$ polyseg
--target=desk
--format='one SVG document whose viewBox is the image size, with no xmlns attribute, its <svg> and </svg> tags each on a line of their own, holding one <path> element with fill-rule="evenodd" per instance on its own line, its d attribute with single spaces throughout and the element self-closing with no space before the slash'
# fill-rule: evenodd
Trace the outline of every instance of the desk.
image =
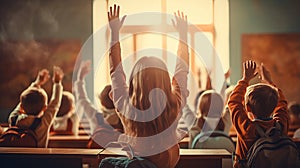
<svg viewBox="0 0 300 168">
<path fill-rule="evenodd" d="M 82 136 L 66 135 L 53 135 L 55 136 L 50 136 L 49 139 L 48 147 L 51 148 L 87 148 L 87 145 L 90 138 L 90 136 L 86 135 Z"/>
<path fill-rule="evenodd" d="M 179 143 L 180 148 L 185 149 L 189 148 L 188 147 L 190 138 L 188 137 L 186 137 L 182 139 Z"/>
<path fill-rule="evenodd" d="M 191 168 L 196 167 L 215 168 L 222 168 L 222 159 L 230 159 L 231 157 L 231 153 L 224 149 L 180 149 L 180 159 L 177 165 L 177 168 Z M 126 155 L 125 154 L 124 152 L 117 149 L 110 148 L 109 150 L 104 150 L 100 155 L 100 159 L 102 159 L 106 157 L 114 157 L 122 155 Z"/>
<path fill-rule="evenodd" d="M 49 139 L 48 147 L 51 148 L 86 148 L 90 137 L 89 135 L 81 135 L 77 136 L 69 135 L 53 135 L 55 136 L 50 136 Z M 179 144 L 180 148 L 184 148 L 187 149 L 188 147 L 189 141 L 189 137 L 186 137 L 180 141 Z"/>
<path fill-rule="evenodd" d="M 20 167 L 33 168 L 37 167 L 44 168 L 82 168 L 83 164 L 87 164 L 93 168 L 98 168 L 99 162 L 97 155 L 100 149 L 75 149 L 53 148 L 6 148 L 0 147 L 0 163 L 1 167 Z"/>
<path fill-rule="evenodd" d="M 99 159 L 97 155 L 100 150 L 98 149 L 77 149 L 55 148 L 0 148 L 0 162 L 1 166 L 10 167 L 29 167 L 33 168 L 38 167 L 48 168 L 52 167 L 59 168 L 61 167 L 66 168 L 81 168 L 83 164 L 87 164 L 93 168 L 97 168 L 101 159 L 107 157 L 113 157 L 124 156 L 125 153 L 117 149 L 115 150 L 105 150 L 101 153 Z M 231 154 L 225 150 L 221 149 L 180 149 L 180 158 L 177 168 L 184 167 L 182 168 L 196 167 L 217 168 L 222 167 L 222 159 L 230 158 Z"/>
<path fill-rule="evenodd" d="M 79 128 L 78 133 L 79 136 L 86 135 L 90 135 L 91 133 L 91 131 L 87 129 L 80 129 Z"/>
<path fill-rule="evenodd" d="M 222 168 L 222 160 L 225 159 L 229 159 L 232 157 L 230 153 L 226 150 L 224 149 L 180 149 L 180 158 L 179 162 L 177 166 L 179 168 L 201 167 L 210 168 Z"/>
</svg>

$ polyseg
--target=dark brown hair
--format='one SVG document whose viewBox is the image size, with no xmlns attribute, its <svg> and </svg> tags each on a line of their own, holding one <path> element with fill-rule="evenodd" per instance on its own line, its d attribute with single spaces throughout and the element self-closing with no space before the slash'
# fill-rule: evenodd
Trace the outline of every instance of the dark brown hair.
<svg viewBox="0 0 300 168">
<path fill-rule="evenodd" d="M 114 104 L 109 95 L 111 90 L 111 85 L 106 85 L 99 95 L 99 98 L 101 105 L 107 109 L 113 109 L 115 108 Z"/>
<path fill-rule="evenodd" d="M 277 105 L 278 101 L 278 92 L 276 88 L 270 85 L 260 83 L 258 84 L 252 85 L 247 88 L 247 91 L 245 95 L 245 104 L 249 106 L 253 114 L 257 115 L 255 116 L 262 119 L 270 117 L 270 116 Z"/>
<path fill-rule="evenodd" d="M 20 99 L 21 105 L 25 113 L 29 115 L 38 115 L 43 109 L 47 104 L 47 100 L 48 98 L 46 93 L 43 89 L 33 88 L 29 88 L 22 92 Z"/>
</svg>

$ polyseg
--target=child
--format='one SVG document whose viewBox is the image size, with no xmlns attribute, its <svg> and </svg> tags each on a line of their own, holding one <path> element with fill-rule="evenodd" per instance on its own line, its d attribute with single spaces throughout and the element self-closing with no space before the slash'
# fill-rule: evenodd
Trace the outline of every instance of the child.
<svg viewBox="0 0 300 168">
<path fill-rule="evenodd" d="M 107 122 L 114 128 L 120 131 L 121 132 L 123 132 L 123 126 L 116 112 L 115 107 L 112 100 L 111 101 L 110 95 L 111 89 L 111 85 L 106 85 L 99 95 L 99 99 L 102 107 L 101 108 L 102 113 L 105 120 Z"/>
<path fill-rule="evenodd" d="M 79 121 L 76 113 L 75 112 L 75 102 L 73 94 L 67 91 L 63 91 L 61 103 L 59 110 L 55 118 L 51 128 L 50 133 L 52 135 L 78 135 L 78 133 Z"/>
<path fill-rule="evenodd" d="M 256 128 L 255 123 L 266 131 L 266 130 L 274 126 L 275 126 L 275 122 L 279 122 L 282 127 L 282 133 L 287 136 L 288 128 L 288 122 L 287 103 L 280 89 L 276 88 L 271 79 L 271 76 L 268 70 L 262 64 L 260 68 L 260 75 L 263 83 L 259 83 L 254 85 L 249 86 L 249 81 L 256 76 L 256 63 L 253 61 L 246 61 L 243 65 L 243 78 L 238 82 L 229 98 L 228 105 L 230 112 L 231 112 L 232 122 L 237 132 L 236 157 L 234 167 L 241 167 L 242 162 L 238 162 L 246 158 L 248 150 L 252 145 L 259 137 Z"/>
<path fill-rule="evenodd" d="M 50 127 L 58 111 L 61 102 L 62 94 L 63 87 L 61 83 L 64 75 L 63 71 L 58 67 L 54 66 L 53 71 L 53 87 L 52 96 L 49 104 L 47 104 L 48 100 L 47 93 L 40 87 L 47 82 L 49 78 L 49 73 L 47 69 L 40 70 L 36 79 L 26 90 L 22 92 L 20 98 L 20 102 L 14 110 L 9 117 L 9 126 L 16 126 L 20 128 L 28 128 L 32 125 L 36 118 L 40 118 L 40 123 L 34 131 L 36 134 L 38 143 L 38 147 L 43 147 L 43 148 L 47 147 Z"/>
<path fill-rule="evenodd" d="M 179 147 L 177 143 L 179 138 L 176 130 L 178 121 L 180 117 L 180 113 L 186 102 L 186 98 L 189 93 L 187 89 L 187 77 L 189 65 L 189 57 L 188 48 L 186 44 L 187 40 L 187 17 L 178 11 L 177 16 L 175 13 L 176 23 L 173 19 L 173 25 L 179 32 L 180 41 L 179 45 L 178 56 L 175 73 L 172 84 L 165 63 L 158 58 L 154 57 L 143 57 L 137 61 L 133 68 L 132 72 L 129 78 L 129 88 L 125 81 L 125 75 L 122 67 L 121 58 L 121 52 L 119 40 L 119 31 L 124 21 L 125 17 L 119 20 L 119 6 L 114 5 L 114 8 L 110 7 L 108 14 L 109 24 L 111 31 L 111 45 L 109 57 L 110 65 L 110 71 L 112 82 L 113 101 L 117 110 L 117 112 L 124 126 L 124 130 L 125 134 L 119 137 L 119 140 L 129 143 L 136 155 L 145 157 L 158 167 L 175 167 L 179 159 Z M 165 131 L 168 128 L 168 135 L 163 137 L 154 136 Z M 164 93 L 166 100 L 162 96 L 161 92 L 150 92 L 155 89 Z M 152 137 L 157 137 L 152 141 L 146 141 Z"/>
<path fill-rule="evenodd" d="M 93 106 L 88 97 L 85 86 L 85 79 L 86 75 L 90 72 L 90 66 L 91 62 L 89 61 L 84 61 L 80 64 L 79 68 L 76 81 L 74 84 L 74 93 L 76 100 L 76 112 L 79 117 L 79 118 L 84 114 L 85 114 L 89 122 L 92 135 L 92 136 L 88 144 L 88 148 L 102 148 L 108 144 L 108 143 L 113 141 L 117 141 L 119 136 L 121 133 L 113 129 L 104 119 L 103 113 L 99 111 Z"/>
<path fill-rule="evenodd" d="M 291 102 L 288 107 L 290 119 L 290 126 L 289 130 L 294 132 L 293 138 L 300 138 L 300 104 L 295 102 Z"/>
<path fill-rule="evenodd" d="M 295 102 L 291 102 L 293 103 L 290 103 L 288 107 L 290 119 L 290 127 L 296 129 L 294 128 L 299 128 L 300 126 L 300 104 Z"/>
</svg>

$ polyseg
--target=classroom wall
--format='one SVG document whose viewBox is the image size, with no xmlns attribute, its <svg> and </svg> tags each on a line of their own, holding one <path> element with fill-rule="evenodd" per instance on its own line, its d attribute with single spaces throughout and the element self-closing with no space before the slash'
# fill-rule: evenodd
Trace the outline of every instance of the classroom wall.
<svg viewBox="0 0 300 168">
<path fill-rule="evenodd" d="M 0 83 L 0 122 L 7 122 L 7 118 L 9 113 L 18 103 L 20 93 L 34 80 L 39 69 L 45 68 L 49 69 L 51 75 L 53 65 L 61 66 L 65 73 L 65 77 L 63 83 L 65 90 L 72 91 L 72 78 L 74 65 L 81 47 L 87 39 L 92 33 L 92 0 L 25 0 L 0 0 L 0 72 L 1 76 Z M 49 82 L 44 86 L 49 96 L 51 95 L 52 82 Z M 87 87 L 93 88 L 93 84 L 89 83 Z"/>
<path fill-rule="evenodd" d="M 231 76 L 231 84 L 235 84 L 240 78 L 242 74 L 241 62 L 242 58 L 241 43 L 241 38 L 242 34 L 261 34 L 268 33 L 266 34 L 275 33 L 300 33 L 300 11 L 299 13 L 300 1 L 298 0 L 229 0 L 230 39 L 230 66 L 232 71 Z"/>
</svg>

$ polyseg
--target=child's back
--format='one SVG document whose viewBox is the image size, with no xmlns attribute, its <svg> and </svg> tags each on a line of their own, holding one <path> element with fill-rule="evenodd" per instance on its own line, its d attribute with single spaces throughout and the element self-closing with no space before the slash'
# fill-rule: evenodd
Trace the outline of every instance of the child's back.
<svg viewBox="0 0 300 168">
<path fill-rule="evenodd" d="M 222 97 L 216 92 L 212 90 L 207 90 L 201 95 L 197 104 L 197 109 L 198 117 L 195 124 L 192 128 L 189 133 L 190 140 L 189 145 L 190 148 L 223 148 L 228 150 L 231 152 L 235 151 L 234 145 L 232 141 L 224 131 L 225 125 L 222 114 L 224 105 Z M 199 136 L 199 134 L 208 136 L 211 132 L 215 132 L 209 139 L 205 140 L 203 138 L 201 143 L 196 143 L 195 138 Z"/>
<path fill-rule="evenodd" d="M 40 87 L 49 80 L 49 71 L 45 70 L 40 71 L 37 78 L 35 82 L 34 82 L 21 94 L 20 98 L 20 102 L 14 110 L 9 117 L 9 122 L 10 126 L 16 126 L 19 128 L 29 128 L 36 120 L 36 118 L 40 118 L 40 122 L 34 131 L 36 135 L 38 143 L 37 147 L 47 147 L 48 142 L 49 130 L 55 116 L 58 111 L 60 105 L 62 94 L 62 90 L 63 88 L 61 82 L 64 75 L 62 71 L 59 67 L 54 67 L 53 83 L 53 87 L 52 96 L 50 100 L 49 104 L 47 104 L 47 95 L 45 91 Z"/>
<path fill-rule="evenodd" d="M 76 135 L 78 134 L 79 120 L 76 113 L 75 112 L 75 100 L 73 94 L 67 91 L 64 91 L 62 97 L 62 99 L 60 107 L 58 112 L 55 118 L 52 126 L 50 132 L 51 135 Z"/>
<path fill-rule="evenodd" d="M 246 159 L 247 153 L 250 148 L 255 141 L 260 137 L 256 130 L 256 124 L 260 127 L 265 131 L 270 128 L 275 126 L 275 123 L 278 121 L 282 127 L 282 131 L 283 135 L 287 135 L 288 126 L 288 122 L 287 103 L 280 89 L 276 89 L 271 79 L 270 74 L 262 65 L 261 68 L 261 75 L 262 81 L 266 82 L 267 84 L 260 83 L 255 85 L 249 86 L 249 81 L 256 76 L 256 66 L 255 62 L 247 61 L 244 65 L 244 70 L 243 79 L 238 82 L 231 95 L 229 99 L 228 106 L 231 113 L 232 122 L 237 132 L 237 138 L 236 151 L 237 159 L 241 160 Z M 234 165 L 236 167 L 241 167 L 236 161 Z"/>
<path fill-rule="evenodd" d="M 178 161 L 179 157 L 178 135 L 176 131 L 177 125 L 181 110 L 185 104 L 188 95 L 187 84 L 187 77 L 189 65 L 189 58 L 187 42 L 187 17 L 182 13 L 179 12 L 175 15 L 176 23 L 173 19 L 173 24 L 179 32 L 180 41 L 179 45 L 178 56 L 175 72 L 172 83 L 166 66 L 164 62 L 158 58 L 152 57 L 143 57 L 134 65 L 129 82 L 128 87 L 125 80 L 125 75 L 121 65 L 121 50 L 119 40 L 119 31 L 125 19 L 119 20 L 119 7 L 114 6 L 114 11 L 111 6 L 108 16 L 111 30 L 111 34 L 110 65 L 110 69 L 112 84 L 113 100 L 119 116 L 124 126 L 124 133 L 119 138 L 119 140 L 129 143 L 137 155 L 145 157 L 154 163 L 158 167 L 174 167 Z"/>
</svg>

